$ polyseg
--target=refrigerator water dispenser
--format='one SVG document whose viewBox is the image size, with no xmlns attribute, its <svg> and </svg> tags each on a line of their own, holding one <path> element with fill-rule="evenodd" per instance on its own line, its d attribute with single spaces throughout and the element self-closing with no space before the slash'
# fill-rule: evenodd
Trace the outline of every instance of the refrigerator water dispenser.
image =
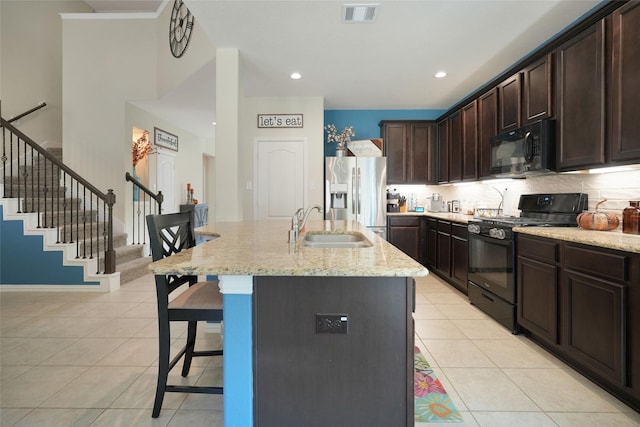
<svg viewBox="0 0 640 427">
<path fill-rule="evenodd" d="M 330 186 L 330 193 L 331 197 L 330 201 L 332 209 L 347 209 L 347 184 L 332 183 Z"/>
</svg>

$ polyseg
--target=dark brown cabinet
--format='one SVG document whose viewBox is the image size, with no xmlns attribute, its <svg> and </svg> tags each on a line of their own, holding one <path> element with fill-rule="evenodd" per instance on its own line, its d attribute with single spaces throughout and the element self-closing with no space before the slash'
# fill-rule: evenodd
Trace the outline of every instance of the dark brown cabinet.
<svg viewBox="0 0 640 427">
<path fill-rule="evenodd" d="M 384 150 L 384 154 L 387 158 L 387 184 L 429 184 L 435 182 L 435 142 L 434 137 L 435 131 L 433 123 L 424 121 L 381 121 Z"/>
<path fill-rule="evenodd" d="M 498 134 L 498 92 L 496 87 L 480 97 L 478 101 L 478 156 L 479 178 L 489 177 L 490 173 L 490 138 Z"/>
<path fill-rule="evenodd" d="M 461 109 L 462 131 L 462 180 L 476 180 L 478 176 L 478 115 L 477 100 L 474 100 L 466 106 Z"/>
<path fill-rule="evenodd" d="M 518 73 L 506 80 L 498 86 L 499 100 L 499 131 L 504 132 L 519 127 L 521 124 L 522 89 L 521 84 L 521 74 Z"/>
<path fill-rule="evenodd" d="M 517 294 L 519 298 L 517 309 L 517 318 L 518 324 L 545 340 L 554 345 L 558 343 L 558 323 L 559 269 L 557 265 L 558 261 L 558 242 L 528 236 L 518 235 L 517 240 L 518 253 L 517 262 Z"/>
<path fill-rule="evenodd" d="M 437 258 L 438 239 L 437 220 L 432 218 L 426 218 L 426 252 L 425 256 L 426 266 L 431 269 L 435 269 Z"/>
<path fill-rule="evenodd" d="M 553 54 L 550 53 L 524 69 L 522 73 L 523 77 L 523 123 L 528 123 L 540 120 L 546 118 L 553 117 L 554 90 L 553 81 Z"/>
<path fill-rule="evenodd" d="M 606 251 L 579 245 L 566 244 L 564 250 L 564 267 L 561 285 L 563 340 L 562 345 L 567 353 L 580 364 L 599 373 L 617 385 L 626 386 L 626 300 L 626 289 L 625 282 L 629 259 L 624 254 Z"/>
<path fill-rule="evenodd" d="M 545 238 L 517 234 L 517 267 L 518 323 L 527 334 L 581 372 L 636 409 L 640 408 L 640 254 Z"/>
<path fill-rule="evenodd" d="M 467 295 L 468 292 L 468 279 L 467 275 L 468 271 L 468 233 L 466 224 L 452 223 L 451 228 L 451 283 L 457 288 Z"/>
<path fill-rule="evenodd" d="M 467 225 L 465 224 L 431 218 L 426 218 L 424 230 L 426 234 L 425 245 L 425 265 L 433 272 L 467 295 L 468 248 L 468 236 Z"/>
<path fill-rule="evenodd" d="M 464 136 L 463 121 L 463 110 L 458 110 L 437 123 L 438 159 L 438 164 L 437 179 L 438 183 L 458 182 L 462 180 L 463 176 L 463 140 Z"/>
<path fill-rule="evenodd" d="M 408 167 L 407 156 L 409 152 L 408 142 L 409 142 L 407 125 L 398 123 L 384 123 L 382 126 L 382 136 L 383 140 L 384 154 L 387 158 L 387 181 L 389 184 L 400 183 L 406 183 L 408 175 Z"/>
<path fill-rule="evenodd" d="M 457 182 L 462 180 L 462 141 L 463 135 L 461 110 L 458 110 L 448 117 L 449 123 L 448 127 L 449 131 L 449 139 L 448 143 L 449 153 L 449 171 L 448 182 Z"/>
<path fill-rule="evenodd" d="M 451 273 L 451 223 L 448 221 L 442 221 L 438 220 L 437 229 L 437 246 L 436 263 L 435 267 L 438 273 L 446 278 L 449 278 Z"/>
<path fill-rule="evenodd" d="M 611 161 L 622 163 L 636 162 L 640 160 L 640 92 L 639 87 L 640 59 L 640 2 L 630 2 L 615 11 L 612 15 L 613 44 L 612 53 L 611 120 Z"/>
<path fill-rule="evenodd" d="M 446 183 L 449 179 L 449 124 L 448 117 L 438 122 L 437 127 L 437 139 L 438 143 L 437 145 L 438 167 L 437 169 L 438 183 Z"/>
<path fill-rule="evenodd" d="M 406 254 L 422 264 L 425 264 L 425 242 L 426 236 L 424 218 L 419 216 L 387 216 L 388 226 L 388 241 Z"/>
<path fill-rule="evenodd" d="M 605 163 L 605 87 L 605 53 L 605 18 L 558 48 L 556 52 L 557 64 L 557 130 L 557 161 L 558 169 L 563 171 L 600 166 Z"/>
</svg>

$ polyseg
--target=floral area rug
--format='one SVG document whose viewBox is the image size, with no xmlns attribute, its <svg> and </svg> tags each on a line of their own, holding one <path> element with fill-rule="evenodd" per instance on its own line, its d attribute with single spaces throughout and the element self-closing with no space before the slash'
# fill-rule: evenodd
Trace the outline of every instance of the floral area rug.
<svg viewBox="0 0 640 427">
<path fill-rule="evenodd" d="M 417 346 L 414 348 L 414 394 L 415 398 L 414 411 L 414 416 L 415 422 L 463 422 L 463 418 L 449 397 L 445 389 L 424 357 Z"/>
</svg>

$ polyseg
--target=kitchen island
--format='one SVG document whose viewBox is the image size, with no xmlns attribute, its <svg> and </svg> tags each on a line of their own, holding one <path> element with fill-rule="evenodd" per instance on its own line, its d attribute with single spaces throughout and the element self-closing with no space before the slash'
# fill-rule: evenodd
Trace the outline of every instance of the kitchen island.
<svg viewBox="0 0 640 427">
<path fill-rule="evenodd" d="M 412 315 L 414 292 L 411 277 L 429 274 L 424 267 L 356 222 L 334 221 L 309 221 L 305 233 L 361 233 L 372 246 L 360 248 L 309 247 L 302 244 L 305 231 L 294 245 L 287 242 L 290 221 L 220 223 L 198 229 L 198 233 L 221 236 L 214 240 L 151 264 L 150 269 L 154 274 L 218 275 L 224 299 L 224 426 L 327 425 L 413 425 L 413 336 Z"/>
</svg>

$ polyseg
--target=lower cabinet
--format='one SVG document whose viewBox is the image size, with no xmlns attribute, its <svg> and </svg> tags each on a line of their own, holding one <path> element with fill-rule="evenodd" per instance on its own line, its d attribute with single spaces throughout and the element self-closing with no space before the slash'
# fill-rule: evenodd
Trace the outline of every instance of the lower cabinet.
<svg viewBox="0 0 640 427">
<path fill-rule="evenodd" d="M 436 270 L 442 277 L 449 278 L 451 274 L 451 223 L 448 221 L 444 221 L 438 220 L 437 229 L 437 241 L 436 264 Z"/>
<path fill-rule="evenodd" d="M 468 265 L 468 233 L 466 224 L 430 218 L 428 218 L 426 225 L 426 266 L 433 272 L 464 293 L 468 293 L 467 277 Z"/>
<path fill-rule="evenodd" d="M 561 320 L 564 339 L 561 344 L 567 353 L 582 365 L 595 371 L 617 385 L 626 386 L 626 349 L 627 345 L 626 326 L 627 311 L 626 302 L 627 287 L 625 282 L 629 257 L 621 253 L 610 253 L 595 249 L 567 244 L 564 249 L 564 266 L 561 283 L 561 298 L 564 302 Z M 640 282 L 634 282 L 639 287 Z"/>
<path fill-rule="evenodd" d="M 437 223 L 438 223 L 437 219 L 431 218 L 426 218 L 426 253 L 425 257 L 426 261 L 426 266 L 431 270 L 435 269 L 436 264 L 437 260 L 438 236 Z"/>
<path fill-rule="evenodd" d="M 387 217 L 388 233 L 388 241 L 392 244 L 439 276 L 467 295 L 468 247 L 468 233 L 466 224 L 417 215 L 408 215 L 396 215 Z"/>
<path fill-rule="evenodd" d="M 466 224 L 452 223 L 451 234 L 451 283 L 457 288 L 467 295 L 468 292 L 468 279 L 467 275 L 468 271 L 468 232 Z"/>
<path fill-rule="evenodd" d="M 425 263 L 425 229 L 424 217 L 418 216 L 387 216 L 388 228 L 388 241 L 406 254 L 410 256 L 417 261 L 424 265 Z"/>
<path fill-rule="evenodd" d="M 640 410 L 640 254 L 630 253 L 575 243 L 518 234 L 517 241 L 518 260 L 517 265 L 518 322 L 528 335 L 609 391 L 636 409 Z"/>
<path fill-rule="evenodd" d="M 518 297 L 517 314 L 518 324 L 551 344 L 558 344 L 558 319 L 559 272 L 558 263 L 558 248 L 559 244 L 553 241 L 545 240 L 518 235 L 517 245 L 518 249 L 517 266 L 517 293 Z"/>
</svg>

